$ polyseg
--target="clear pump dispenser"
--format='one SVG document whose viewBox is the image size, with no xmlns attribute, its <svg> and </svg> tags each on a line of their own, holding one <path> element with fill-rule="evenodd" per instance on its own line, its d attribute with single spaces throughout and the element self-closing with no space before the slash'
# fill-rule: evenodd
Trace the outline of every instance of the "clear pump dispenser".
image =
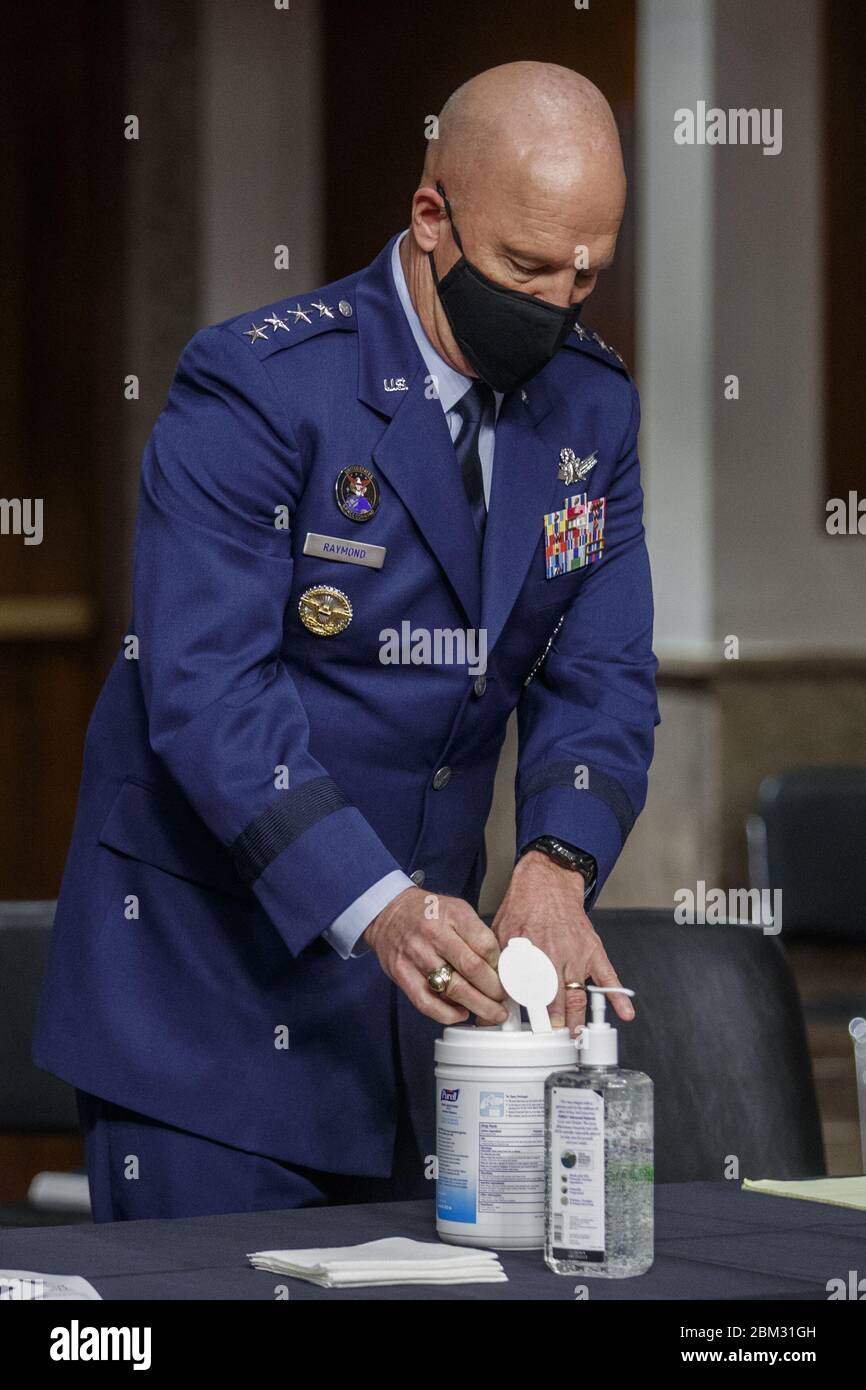
<svg viewBox="0 0 866 1390">
<path fill-rule="evenodd" d="M 551 1074 L 545 1082 L 545 1264 L 558 1274 L 619 1278 L 645 1273 L 653 1263 L 653 1083 L 645 1073 L 619 1068 L 617 1032 L 606 1019 L 606 996 L 611 993 L 634 994 L 626 988 L 588 985 L 591 1017 L 578 1036 L 578 1065 Z"/>
</svg>

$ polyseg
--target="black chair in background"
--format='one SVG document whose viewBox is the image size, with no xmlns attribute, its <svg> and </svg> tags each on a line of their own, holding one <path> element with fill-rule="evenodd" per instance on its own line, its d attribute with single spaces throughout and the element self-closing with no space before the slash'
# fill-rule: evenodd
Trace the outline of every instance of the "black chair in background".
<svg viewBox="0 0 866 1390">
<path fill-rule="evenodd" d="M 28 1134 L 79 1130 L 74 1088 L 32 1065 L 31 1056 L 33 1026 L 56 903 L 52 902 L 0 902 L 0 1131 Z M 88 1201 L 86 1174 L 44 1174 L 32 1185 L 29 1203 L 0 1206 L 0 1226 L 73 1223 L 89 1219 L 89 1207 L 81 1208 Z"/>
<path fill-rule="evenodd" d="M 618 1028 L 621 1066 L 646 1072 L 654 1082 L 655 1118 L 655 1180 L 660 1183 L 725 1179 L 731 1155 L 736 1157 L 739 1177 L 788 1179 L 825 1176 L 826 1166 L 815 1088 L 798 991 L 779 939 L 752 925 L 678 925 L 669 910 L 596 910 L 590 915 L 622 984 L 635 990 L 636 1017 L 630 1024 L 617 1021 L 609 1004 L 607 1017 Z"/>
<path fill-rule="evenodd" d="M 866 767 L 798 767 L 764 779 L 759 789 L 757 813 L 749 818 L 747 826 L 751 883 L 757 889 L 781 890 L 783 932 L 785 937 L 804 936 L 866 941 Z"/>
</svg>

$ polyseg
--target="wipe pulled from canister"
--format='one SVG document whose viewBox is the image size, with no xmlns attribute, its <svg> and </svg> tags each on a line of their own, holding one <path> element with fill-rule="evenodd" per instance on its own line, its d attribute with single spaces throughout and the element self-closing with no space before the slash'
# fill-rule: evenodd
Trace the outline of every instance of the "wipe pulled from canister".
<svg viewBox="0 0 866 1390">
<path fill-rule="evenodd" d="M 548 1013 L 548 1006 L 556 996 L 559 982 L 556 968 L 546 953 L 524 937 L 515 937 L 509 941 L 499 957 L 498 968 L 499 978 L 509 997 L 508 1005 L 509 1017 L 501 1026 L 502 1031 L 515 1031 L 521 1028 L 519 1005 L 527 1009 L 531 1030 L 536 1033 L 552 1031 Z"/>
</svg>

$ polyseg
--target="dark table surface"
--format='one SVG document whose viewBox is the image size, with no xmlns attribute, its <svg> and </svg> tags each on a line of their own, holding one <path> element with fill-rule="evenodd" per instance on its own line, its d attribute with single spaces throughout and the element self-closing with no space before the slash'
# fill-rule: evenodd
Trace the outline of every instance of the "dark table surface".
<svg viewBox="0 0 866 1390">
<path fill-rule="evenodd" d="M 574 1300 L 576 1285 L 587 1284 L 592 1300 L 827 1300 L 827 1281 L 863 1268 L 866 1214 L 851 1209 L 742 1191 L 736 1182 L 662 1184 L 656 1188 L 655 1261 L 646 1275 L 618 1280 L 555 1275 L 546 1268 L 540 1251 L 499 1251 L 509 1282 L 483 1285 L 415 1286 L 330 1290 L 250 1268 L 245 1256 L 256 1250 L 348 1245 L 396 1234 L 426 1241 L 436 1239 L 433 1200 L 234 1214 L 201 1218 L 0 1230 L 0 1267 L 87 1277 L 105 1300 L 274 1300 L 276 1287 L 288 1288 L 290 1299 Z"/>
</svg>

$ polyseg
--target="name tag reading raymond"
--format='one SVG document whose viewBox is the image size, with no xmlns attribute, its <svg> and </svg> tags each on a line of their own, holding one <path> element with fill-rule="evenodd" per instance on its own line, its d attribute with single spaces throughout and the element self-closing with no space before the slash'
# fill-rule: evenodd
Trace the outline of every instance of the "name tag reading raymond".
<svg viewBox="0 0 866 1390">
<path fill-rule="evenodd" d="M 307 533 L 303 550 L 304 554 L 346 563 L 356 564 L 378 569 L 383 567 L 386 551 L 386 547 L 314 533 Z"/>
<path fill-rule="evenodd" d="M 588 493 L 582 493 L 567 499 L 564 508 L 544 516 L 546 578 L 551 578 L 577 570 L 600 559 L 604 549 L 605 497 L 587 501 Z"/>
</svg>

